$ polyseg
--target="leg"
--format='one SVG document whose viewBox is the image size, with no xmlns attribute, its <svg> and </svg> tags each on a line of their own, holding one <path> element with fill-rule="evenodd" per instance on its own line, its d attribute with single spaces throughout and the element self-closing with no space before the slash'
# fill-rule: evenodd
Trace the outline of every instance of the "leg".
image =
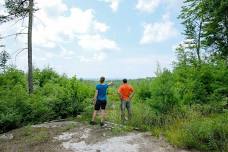
<svg viewBox="0 0 228 152">
<path fill-rule="evenodd" d="M 126 107 L 128 111 L 128 119 L 131 120 L 132 115 L 131 106 L 131 102 L 129 101 L 127 102 L 126 103 Z"/>
<path fill-rule="evenodd" d="M 104 126 L 105 110 L 107 102 L 108 101 L 102 101 L 101 104 L 101 121 L 100 125 L 103 126 Z"/>
<path fill-rule="evenodd" d="M 93 125 L 96 124 L 95 121 L 97 113 L 100 109 L 100 105 L 98 101 L 97 100 L 94 106 L 94 111 L 92 115 L 92 121 L 89 123 Z"/>
<path fill-rule="evenodd" d="M 101 122 L 104 122 L 105 112 L 106 111 L 102 109 L 101 112 Z"/>
<path fill-rule="evenodd" d="M 125 119 L 125 111 L 126 105 L 126 101 L 121 101 L 121 119 L 123 123 Z"/>
<path fill-rule="evenodd" d="M 95 121 L 96 116 L 97 112 L 97 110 L 94 110 L 92 117 L 92 121 Z"/>
</svg>

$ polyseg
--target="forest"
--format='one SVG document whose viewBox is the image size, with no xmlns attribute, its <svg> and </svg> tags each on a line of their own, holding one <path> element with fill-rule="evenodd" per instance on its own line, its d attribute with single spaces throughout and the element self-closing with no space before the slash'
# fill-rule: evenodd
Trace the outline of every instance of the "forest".
<svg viewBox="0 0 228 152">
<path fill-rule="evenodd" d="M 128 82 L 135 88 L 135 95 L 132 102 L 133 112 L 133 119 L 126 124 L 130 129 L 137 128 L 141 131 L 150 131 L 155 137 L 163 136 L 167 139 L 169 143 L 178 147 L 203 151 L 217 151 L 224 152 L 228 150 L 228 0 L 185 0 L 178 18 L 182 23 L 184 27 L 183 35 L 185 36 L 185 41 L 176 48 L 177 61 L 173 62 L 173 68 L 169 69 L 157 67 L 156 76 L 145 79 L 133 79 Z M 0 133 L 4 133 L 13 129 L 28 125 L 59 119 L 73 118 L 80 115 L 81 121 L 90 121 L 93 108 L 92 99 L 94 95 L 96 82 L 58 74 L 55 70 L 48 66 L 44 69 L 40 69 L 30 66 L 32 74 L 21 70 L 14 66 L 7 63 L 11 55 L 2 46 L 0 57 Z M 11 20 L 22 17 L 27 16 L 31 13 L 36 13 L 26 8 L 33 1 L 6 0 L 6 7 L 10 14 L 9 16 L 0 15 L 0 23 L 3 24 Z M 111 122 L 121 123 L 119 113 L 119 99 L 117 93 L 117 89 L 122 80 L 113 80 L 114 86 L 110 87 L 108 91 L 108 101 L 107 120 Z"/>
</svg>

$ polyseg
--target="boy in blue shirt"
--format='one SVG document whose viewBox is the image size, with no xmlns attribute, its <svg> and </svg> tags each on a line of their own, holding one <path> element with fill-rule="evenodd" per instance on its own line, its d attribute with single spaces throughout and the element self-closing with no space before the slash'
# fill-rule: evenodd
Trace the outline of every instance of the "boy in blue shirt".
<svg viewBox="0 0 228 152">
<path fill-rule="evenodd" d="M 100 84 L 97 84 L 96 86 L 96 90 L 94 98 L 94 111 L 92 117 L 92 121 L 90 123 L 91 125 L 95 125 L 96 124 L 95 121 L 96 116 L 97 112 L 101 109 L 101 120 L 100 125 L 103 126 L 104 126 L 104 124 L 105 110 L 107 102 L 107 91 L 108 87 L 112 85 L 113 83 L 111 82 L 107 84 L 104 83 L 105 79 L 105 77 L 101 77 L 100 80 Z"/>
</svg>

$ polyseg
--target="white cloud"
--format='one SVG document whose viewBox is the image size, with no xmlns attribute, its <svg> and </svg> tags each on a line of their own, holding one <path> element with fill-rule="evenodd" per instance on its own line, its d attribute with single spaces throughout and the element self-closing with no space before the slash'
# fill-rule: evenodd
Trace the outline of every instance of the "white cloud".
<svg viewBox="0 0 228 152">
<path fill-rule="evenodd" d="M 80 63 L 81 62 L 88 63 L 95 62 L 99 61 L 99 62 L 104 60 L 106 58 L 106 54 L 103 52 L 98 52 L 93 55 L 91 56 L 79 56 Z"/>
<path fill-rule="evenodd" d="M 44 0 L 38 5 L 43 8 L 61 7 L 56 9 L 61 15 L 54 16 L 49 11 L 45 9 L 41 9 L 40 11 L 36 13 L 37 19 L 34 26 L 34 32 L 33 39 L 34 43 L 38 46 L 42 46 L 50 48 L 53 48 L 60 44 L 64 42 L 74 42 L 76 41 L 79 46 L 83 49 L 92 50 L 90 54 L 96 55 L 98 51 L 114 49 L 119 49 L 115 41 L 106 38 L 101 34 L 108 31 L 109 27 L 106 23 L 101 22 L 97 20 L 95 16 L 95 12 L 91 9 L 83 10 L 79 8 L 74 7 L 72 8 L 68 8 L 66 6 L 62 8 L 61 4 L 65 4 L 60 0 L 51 3 L 46 6 Z M 64 15 L 64 11 L 65 12 L 68 12 L 68 16 Z M 94 59 L 100 60 L 100 57 L 94 58 L 93 56 L 93 60 Z M 69 10 L 66 11 L 66 7 Z"/>
<path fill-rule="evenodd" d="M 166 0 L 164 1 L 167 6 L 168 9 L 171 10 L 176 9 L 180 9 L 183 4 L 184 0 Z"/>
<path fill-rule="evenodd" d="M 109 5 L 112 10 L 112 11 L 116 12 L 114 11 L 117 11 L 121 0 L 99 0 L 101 1 L 105 1 L 103 2 L 109 3 Z"/>
<path fill-rule="evenodd" d="M 83 9 L 73 6 L 69 8 L 63 0 L 57 0 L 48 2 L 44 0 L 37 0 L 35 6 L 40 9 L 34 14 L 33 35 L 33 46 L 34 64 L 38 63 L 39 67 L 42 67 L 44 65 L 51 64 L 57 66 L 59 65 L 57 63 L 65 62 L 62 60 L 70 60 L 78 58 L 78 62 L 87 60 L 96 61 L 101 61 L 105 59 L 108 54 L 107 50 L 119 49 L 117 44 L 115 41 L 108 38 L 104 35 L 110 28 L 106 23 L 99 21 L 96 17 L 95 11 L 91 9 Z M 21 22 L 16 23 L 18 24 L 13 25 L 15 21 L 13 21 L 8 23 L 0 25 L 0 34 L 5 35 L 11 34 L 21 30 Z M 15 41 L 14 37 L 7 39 L 8 49 L 11 53 L 15 50 L 26 47 L 27 37 L 20 35 L 16 46 L 16 43 L 10 44 L 10 42 Z M 23 62 L 22 56 L 26 58 L 27 55 L 21 54 L 17 57 L 19 62 L 15 63 L 25 70 L 27 69 L 27 62 Z M 84 56 L 88 59 L 79 58 L 79 56 Z M 0 3 L 4 1 L 0 0 Z M 25 26 L 27 22 L 27 18 L 25 24 Z M 80 50 L 80 52 L 76 51 Z M 58 62 L 55 60 L 59 60 Z M 39 62 L 44 61 L 41 63 Z"/>
<path fill-rule="evenodd" d="M 97 31 L 102 32 L 106 32 L 109 28 L 106 24 L 99 22 L 95 21 L 94 24 L 94 29 Z"/>
<path fill-rule="evenodd" d="M 175 27 L 173 22 L 171 21 L 167 15 L 164 15 L 162 21 L 160 22 L 151 23 L 147 23 L 144 25 L 144 29 L 143 36 L 140 41 L 140 44 L 148 44 L 152 43 L 161 42 L 173 37 L 175 37 L 177 35 L 177 31 Z"/>
<path fill-rule="evenodd" d="M 150 12 L 150 13 L 154 11 L 159 5 L 161 2 L 161 0 L 138 0 L 136 7 L 136 9 L 137 9 L 144 12 Z"/>
<path fill-rule="evenodd" d="M 89 9 L 84 11 L 78 8 L 71 8 L 70 11 L 70 15 L 68 16 L 60 16 L 55 18 L 51 17 L 48 13 L 43 10 L 40 11 L 36 14 L 39 20 L 35 23 L 34 28 L 34 33 L 33 40 L 35 44 L 40 45 L 50 46 L 51 45 L 47 45 L 47 42 L 54 44 L 65 40 L 61 37 L 64 36 L 69 38 L 73 38 L 75 34 L 83 34 L 88 33 L 94 30 L 98 32 L 102 31 L 103 32 L 107 30 L 107 26 L 103 23 L 96 21 L 92 10 Z M 92 27 L 94 26 L 95 28 Z"/>
<path fill-rule="evenodd" d="M 68 9 L 67 5 L 62 1 L 64 0 L 52 0 L 47 2 L 46 0 L 39 0 L 37 3 L 37 7 L 43 9 L 47 10 L 51 8 L 54 8 L 55 9 L 55 13 L 61 13 L 67 11 Z"/>
<path fill-rule="evenodd" d="M 141 65 L 139 66 L 148 65 L 152 65 L 156 66 L 156 63 L 158 63 L 162 65 L 164 67 L 170 67 L 174 59 L 174 57 L 167 56 L 161 55 L 151 55 L 147 56 L 143 56 L 133 57 L 126 58 L 121 61 L 119 62 L 121 62 L 125 65 Z"/>
<path fill-rule="evenodd" d="M 80 47 L 84 48 L 82 49 L 93 50 L 101 51 L 104 50 L 117 50 L 118 48 L 118 47 L 115 41 L 113 41 L 109 39 L 103 37 L 99 35 L 82 35 L 78 37 L 79 41 L 78 43 Z"/>
<path fill-rule="evenodd" d="M 138 0 L 136 5 L 136 9 L 142 12 L 153 13 L 159 6 L 160 5 L 164 5 L 167 10 L 171 11 L 176 9 L 180 9 L 182 4 L 183 4 L 183 0 Z"/>
</svg>

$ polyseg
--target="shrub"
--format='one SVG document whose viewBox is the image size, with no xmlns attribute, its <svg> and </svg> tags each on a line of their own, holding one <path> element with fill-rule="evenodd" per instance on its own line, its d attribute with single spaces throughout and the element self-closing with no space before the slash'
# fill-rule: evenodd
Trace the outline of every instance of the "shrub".
<svg viewBox="0 0 228 152">
<path fill-rule="evenodd" d="M 84 111 L 87 104 L 87 98 L 91 98 L 92 88 L 75 78 L 77 77 L 67 78 L 65 75 L 61 76 L 51 69 L 47 68 L 43 70 L 36 69 L 34 73 L 34 79 L 35 83 L 34 92 L 32 95 L 28 95 L 27 92 L 26 77 L 24 73 L 14 68 L 10 68 L 5 72 L 0 74 L 0 132 L 4 132 L 30 123 L 35 123 L 42 122 L 58 118 L 65 118 L 69 116 L 74 116 Z"/>
<path fill-rule="evenodd" d="M 196 118 L 189 121 L 184 121 L 177 123 L 176 123 L 169 127 L 166 132 L 166 136 L 170 142 L 181 147 L 192 148 L 198 149 L 204 151 L 226 151 L 228 148 L 228 116 L 227 114 L 223 114 L 221 115 L 215 115 L 210 117 L 204 118 Z"/>
</svg>

